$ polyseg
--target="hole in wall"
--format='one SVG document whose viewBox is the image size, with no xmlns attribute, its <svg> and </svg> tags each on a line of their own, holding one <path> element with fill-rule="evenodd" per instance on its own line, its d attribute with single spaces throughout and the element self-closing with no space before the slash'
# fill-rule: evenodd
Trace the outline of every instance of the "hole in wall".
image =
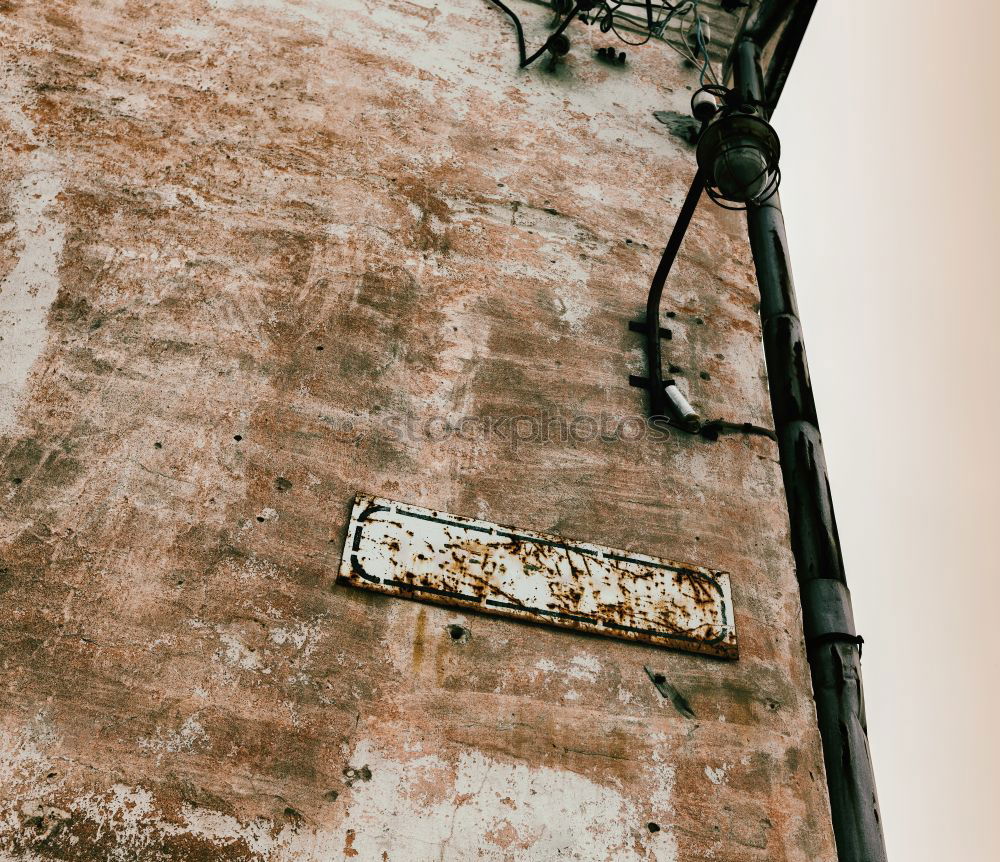
<svg viewBox="0 0 1000 862">
<path fill-rule="evenodd" d="M 452 640 L 459 643 L 464 643 L 468 641 L 470 636 L 470 631 L 466 628 L 457 624 L 450 624 L 446 628 Z"/>
</svg>

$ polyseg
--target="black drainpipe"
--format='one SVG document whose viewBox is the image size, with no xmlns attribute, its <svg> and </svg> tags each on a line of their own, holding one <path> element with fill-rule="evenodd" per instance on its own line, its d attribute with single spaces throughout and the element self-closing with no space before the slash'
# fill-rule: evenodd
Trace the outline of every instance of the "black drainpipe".
<svg viewBox="0 0 1000 862">
<path fill-rule="evenodd" d="M 771 402 L 790 521 L 790 535 L 799 583 L 805 636 L 824 756 L 834 833 L 840 862 L 883 862 L 887 859 L 868 744 L 860 664 L 862 639 L 856 634 L 825 461 L 798 314 L 780 200 L 776 194 L 764 203 L 747 207 L 747 226 L 761 300 L 760 312 Z M 744 98 L 765 102 L 758 47 L 751 38 L 744 38 L 735 46 L 733 68 L 735 86 Z"/>
</svg>

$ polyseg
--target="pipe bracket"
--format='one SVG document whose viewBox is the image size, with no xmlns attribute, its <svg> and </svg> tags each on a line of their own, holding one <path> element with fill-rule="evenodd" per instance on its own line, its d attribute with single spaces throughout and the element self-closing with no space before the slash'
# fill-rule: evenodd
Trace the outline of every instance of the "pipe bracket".
<svg viewBox="0 0 1000 862">
<path fill-rule="evenodd" d="M 825 578 L 806 581 L 801 586 L 804 631 L 807 644 L 811 646 L 819 643 L 840 640 L 850 641 L 860 645 L 863 641 L 857 634 L 855 626 L 849 589 L 845 584 L 837 580 Z"/>
</svg>

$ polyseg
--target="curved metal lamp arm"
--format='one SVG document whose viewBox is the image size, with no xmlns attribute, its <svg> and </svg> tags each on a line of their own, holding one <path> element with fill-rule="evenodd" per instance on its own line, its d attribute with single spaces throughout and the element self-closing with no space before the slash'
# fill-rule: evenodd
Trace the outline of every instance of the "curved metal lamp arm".
<svg viewBox="0 0 1000 862">
<path fill-rule="evenodd" d="M 695 175 L 652 280 L 647 300 L 645 324 L 647 363 L 649 376 L 650 412 L 652 418 L 668 417 L 662 369 L 662 356 L 660 326 L 660 307 L 665 284 L 697 205 L 705 184 L 700 169 Z"/>
</svg>

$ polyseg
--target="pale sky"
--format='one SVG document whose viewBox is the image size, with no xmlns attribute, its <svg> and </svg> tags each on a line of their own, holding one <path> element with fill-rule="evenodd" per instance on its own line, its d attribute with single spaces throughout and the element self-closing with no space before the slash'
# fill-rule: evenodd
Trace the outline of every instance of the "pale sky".
<svg viewBox="0 0 1000 862">
<path fill-rule="evenodd" d="M 993 629 L 1000 593 L 997 578 L 999 450 L 997 446 L 1000 301 L 995 263 L 1000 248 L 995 207 L 1000 199 L 1000 98 L 997 94 L 1000 9 L 987 0 L 932 3 L 925 0 L 820 0 L 773 121 L 782 139 L 782 196 L 803 323 L 858 627 L 866 640 L 863 661 L 871 741 L 890 859 L 900 862 L 1000 861 L 1000 735 L 995 726 L 1000 678 L 1000 641 Z"/>
</svg>

